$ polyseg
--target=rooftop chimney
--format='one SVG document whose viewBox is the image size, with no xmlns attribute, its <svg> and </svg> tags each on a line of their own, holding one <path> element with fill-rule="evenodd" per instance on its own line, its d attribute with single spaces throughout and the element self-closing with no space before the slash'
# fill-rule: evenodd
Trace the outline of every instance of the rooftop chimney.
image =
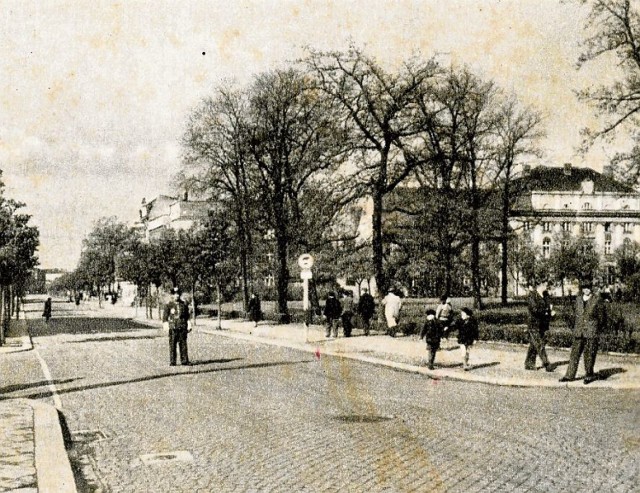
<svg viewBox="0 0 640 493">
<path fill-rule="evenodd" d="M 188 201 L 188 197 L 189 193 L 188 190 L 185 190 L 183 196 L 183 201 Z"/>
<path fill-rule="evenodd" d="M 523 173 L 525 176 L 529 176 L 531 171 L 531 165 L 527 164 L 523 165 Z"/>
<path fill-rule="evenodd" d="M 571 176 L 572 172 L 572 164 L 570 163 L 565 163 L 564 166 L 564 175 L 569 176 Z"/>
</svg>

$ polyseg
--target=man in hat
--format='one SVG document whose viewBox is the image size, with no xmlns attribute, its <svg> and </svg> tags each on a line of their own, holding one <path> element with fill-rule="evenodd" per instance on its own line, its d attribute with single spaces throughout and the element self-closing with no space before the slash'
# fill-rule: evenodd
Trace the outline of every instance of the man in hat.
<svg viewBox="0 0 640 493">
<path fill-rule="evenodd" d="M 598 345 L 598 336 L 604 332 L 607 322 L 607 313 L 605 304 L 600 296 L 595 296 L 592 291 L 593 287 L 591 281 L 584 281 L 581 286 L 583 295 L 577 296 L 575 308 L 575 315 L 573 327 L 573 340 L 568 367 L 565 376 L 560 379 L 561 382 L 567 382 L 575 379 L 580 357 L 584 352 L 584 362 L 585 372 L 584 383 L 589 384 L 597 379 L 594 369 Z"/>
<path fill-rule="evenodd" d="M 342 311 L 342 305 L 333 292 L 329 292 L 327 296 L 324 310 L 324 314 L 326 319 L 326 324 L 325 335 L 328 339 L 333 334 L 334 339 L 338 337 L 338 324 Z"/>
<path fill-rule="evenodd" d="M 169 333 L 170 353 L 170 366 L 176 366 L 177 348 L 179 348 L 181 365 L 190 365 L 187 348 L 187 335 L 190 330 L 190 319 L 189 309 L 186 303 L 181 298 L 181 290 L 177 287 L 173 289 L 173 299 L 165 305 L 163 315 L 163 324 Z"/>
</svg>

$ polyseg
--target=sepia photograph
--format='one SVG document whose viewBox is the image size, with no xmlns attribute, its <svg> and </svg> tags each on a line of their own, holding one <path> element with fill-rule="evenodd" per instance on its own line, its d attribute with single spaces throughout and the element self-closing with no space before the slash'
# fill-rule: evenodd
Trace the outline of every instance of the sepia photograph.
<svg viewBox="0 0 640 493">
<path fill-rule="evenodd" d="M 640 0 L 42 0 L 0 0 L 0 493 L 417 492 L 633 493 L 640 485 Z"/>
</svg>

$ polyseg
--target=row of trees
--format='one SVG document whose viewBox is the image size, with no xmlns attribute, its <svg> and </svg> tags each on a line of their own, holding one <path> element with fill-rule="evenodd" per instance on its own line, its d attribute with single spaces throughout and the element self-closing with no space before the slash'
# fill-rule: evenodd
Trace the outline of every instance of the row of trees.
<svg viewBox="0 0 640 493">
<path fill-rule="evenodd" d="M 19 316 L 20 301 L 24 295 L 27 284 L 30 279 L 33 269 L 38 263 L 36 252 L 39 242 L 39 233 L 36 227 L 29 225 L 30 216 L 19 211 L 25 205 L 4 196 L 5 186 L 0 179 L 0 345 L 4 344 L 6 333 L 11 315 Z"/>
<path fill-rule="evenodd" d="M 160 286 L 179 286 L 190 291 L 194 300 L 196 291 L 200 289 L 208 290 L 212 288 L 223 289 L 236 275 L 234 268 L 236 255 L 230 250 L 233 244 L 230 238 L 233 233 L 231 224 L 225 216 L 212 211 L 206 220 L 189 230 L 164 230 L 160 236 L 148 242 L 144 240 L 141 232 L 119 221 L 116 217 L 102 218 L 96 222 L 93 229 L 85 239 L 79 263 L 74 271 L 58 278 L 51 287 L 51 291 L 95 291 L 101 304 L 105 293 L 116 293 L 119 280 L 128 281 L 136 285 L 140 300 L 144 299 L 148 317 L 152 317 L 153 304 L 149 302 L 152 295 L 158 298 Z"/>
<path fill-rule="evenodd" d="M 542 135 L 540 115 L 465 68 L 442 67 L 433 60 L 409 59 L 397 71 L 388 71 L 355 46 L 344 52 L 309 52 L 307 57 L 292 67 L 258 75 L 249 87 L 224 86 L 192 112 L 183 140 L 184 154 L 183 186 L 224 205 L 237 226 L 240 260 L 245 296 L 252 281 L 250 265 L 258 241 L 269 229 L 275 233 L 279 311 L 285 314 L 291 259 L 307 250 L 336 263 L 353 264 L 352 259 L 362 257 L 355 229 L 346 219 L 355 201 L 372 198 L 373 218 L 368 265 L 381 292 L 390 286 L 390 258 L 404 256 L 405 264 L 431 260 L 423 268 L 439 274 L 441 292 L 451 291 L 457 259 L 467 250 L 475 303 L 481 304 L 481 252 L 483 242 L 500 242 L 506 246 L 509 238 L 508 215 L 514 195 L 512 185 L 516 164 L 537 153 L 536 142 Z M 412 217 L 420 232 L 407 242 L 393 236 L 389 219 L 395 211 Z M 390 208 L 389 200 L 406 186 L 423 191 Z M 502 271 L 505 301 L 506 295 L 507 259 L 505 255 Z M 491 207 L 499 214 L 485 212 Z"/>
</svg>

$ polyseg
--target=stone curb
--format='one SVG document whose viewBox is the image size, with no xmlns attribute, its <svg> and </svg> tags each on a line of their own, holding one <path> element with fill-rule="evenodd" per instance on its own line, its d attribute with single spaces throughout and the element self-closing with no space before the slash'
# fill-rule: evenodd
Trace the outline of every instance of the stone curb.
<svg viewBox="0 0 640 493">
<path fill-rule="evenodd" d="M 477 375 L 470 372 L 454 371 L 445 369 L 433 370 L 420 366 L 396 362 L 391 360 L 362 355 L 357 353 L 333 351 L 324 347 L 321 354 L 337 357 L 346 358 L 395 369 L 399 371 L 421 374 L 435 380 L 442 380 L 461 381 L 499 386 L 530 388 L 534 387 L 543 388 L 593 389 L 628 390 L 640 390 L 640 382 L 601 382 L 597 381 L 586 386 L 581 379 L 570 382 L 560 382 L 556 380 L 510 377 L 493 377 Z M 226 328 L 222 330 L 210 329 L 205 329 L 203 325 L 196 325 L 193 330 L 196 332 L 239 339 L 294 349 L 315 354 L 317 348 L 308 344 L 301 344 L 284 339 L 272 339 L 236 331 Z M 162 323 L 158 320 L 146 320 L 127 317 L 136 322 L 153 327 L 160 328 Z"/>
<path fill-rule="evenodd" d="M 387 367 L 406 372 L 421 374 L 435 380 L 443 379 L 444 380 L 461 381 L 500 386 L 517 387 L 573 388 L 579 389 L 586 388 L 581 379 L 568 383 L 537 379 L 525 379 L 514 377 L 500 378 L 480 376 L 472 373 L 447 370 L 430 370 L 424 367 L 369 356 L 365 356 L 355 353 L 334 351 L 324 348 L 321 354 L 337 357 L 345 358 Z M 315 354 L 317 347 L 301 344 L 279 339 L 272 339 L 231 331 L 227 329 L 221 331 L 200 328 L 197 332 L 227 337 L 294 349 Z M 608 383 L 599 385 L 595 381 L 589 388 L 624 390 L 640 389 L 640 383 Z"/>
<path fill-rule="evenodd" d="M 75 481 L 64 443 L 58 410 L 53 406 L 39 402 L 34 401 L 30 403 L 34 412 L 35 460 L 38 493 L 77 493 Z"/>
</svg>

